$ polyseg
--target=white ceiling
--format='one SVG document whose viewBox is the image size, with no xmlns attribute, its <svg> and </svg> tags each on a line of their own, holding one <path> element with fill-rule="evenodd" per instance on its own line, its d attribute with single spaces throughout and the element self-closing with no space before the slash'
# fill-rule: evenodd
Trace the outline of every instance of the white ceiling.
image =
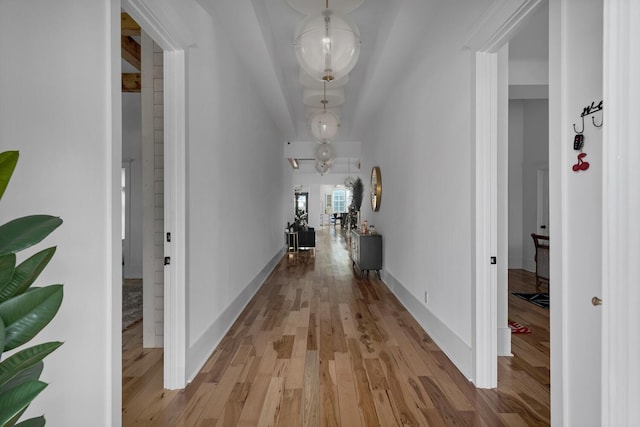
<svg viewBox="0 0 640 427">
<path fill-rule="evenodd" d="M 254 82 L 260 82 L 259 93 L 288 141 L 313 141 L 309 126 L 308 108 L 303 103 L 305 87 L 301 83 L 293 44 L 296 28 L 306 16 L 302 11 L 324 10 L 326 0 L 197 0 L 212 16 L 216 24 L 224 28 Z M 344 104 L 338 110 L 342 125 L 335 142 L 354 141 L 363 142 L 360 131 L 367 123 L 408 68 L 417 44 L 429 34 L 430 23 L 437 18 L 438 9 L 449 0 L 329 0 L 329 7 L 336 10 L 342 9 L 351 10 L 347 15 L 358 25 L 362 42 L 359 60 L 344 86 Z M 345 159 L 336 159 L 336 164 L 346 164 Z M 315 99 L 321 99 L 316 92 Z"/>
<path fill-rule="evenodd" d="M 308 109 L 303 103 L 305 87 L 301 83 L 293 44 L 295 32 L 299 23 L 307 16 L 297 10 L 324 10 L 325 0 L 237 0 L 226 2 L 215 0 L 198 0 L 214 16 L 225 16 L 218 22 L 225 26 L 236 48 L 259 79 L 266 86 L 263 94 L 274 108 L 274 113 L 290 141 L 312 141 L 308 123 Z M 360 140 L 353 130 L 359 104 L 369 91 L 375 91 L 377 97 L 384 90 L 371 81 L 381 57 L 402 2 L 385 0 L 330 0 L 329 5 L 332 9 L 355 9 L 347 14 L 358 25 L 362 41 L 360 57 L 344 88 L 344 105 L 338 109 L 342 125 L 337 141 Z M 395 56 L 404 52 L 408 55 L 411 49 L 411 43 L 399 43 L 392 46 Z M 388 90 L 394 82 L 383 74 L 376 78 L 384 83 Z M 425 0 L 425 4 L 433 5 L 443 0 Z M 387 75 L 394 71 L 387 68 Z M 317 90 L 323 90 L 321 83 Z M 276 89 L 281 95 L 275 95 Z M 318 110 L 323 107 L 318 103 Z M 262 53 L 256 56 L 257 50 Z"/>
</svg>

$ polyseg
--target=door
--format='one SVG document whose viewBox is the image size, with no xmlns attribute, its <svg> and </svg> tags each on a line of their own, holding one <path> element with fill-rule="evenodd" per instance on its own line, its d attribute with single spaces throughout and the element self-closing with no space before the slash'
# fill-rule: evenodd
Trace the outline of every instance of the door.
<svg viewBox="0 0 640 427">
<path fill-rule="evenodd" d="M 537 234 L 549 236 L 549 170 L 547 168 L 537 170 Z"/>
</svg>

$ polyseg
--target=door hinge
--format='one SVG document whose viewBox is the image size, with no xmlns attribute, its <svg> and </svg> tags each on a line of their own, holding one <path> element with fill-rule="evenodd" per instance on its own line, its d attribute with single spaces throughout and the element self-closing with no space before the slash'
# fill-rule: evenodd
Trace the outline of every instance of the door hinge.
<svg viewBox="0 0 640 427">
<path fill-rule="evenodd" d="M 168 257 L 164 257 L 164 265 L 170 265 L 171 259 L 171 258 L 167 256 Z"/>
<path fill-rule="evenodd" d="M 166 234 L 166 240 L 167 242 L 171 242 L 171 234 L 172 233 L 168 232 Z"/>
<path fill-rule="evenodd" d="M 497 264 L 497 258 L 496 256 L 492 256 L 490 259 L 490 264 L 494 265 Z"/>
</svg>

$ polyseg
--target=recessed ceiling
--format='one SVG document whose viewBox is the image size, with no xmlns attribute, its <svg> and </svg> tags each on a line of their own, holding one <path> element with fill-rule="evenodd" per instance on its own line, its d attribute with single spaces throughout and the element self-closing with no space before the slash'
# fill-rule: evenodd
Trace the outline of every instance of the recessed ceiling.
<svg viewBox="0 0 640 427">
<path fill-rule="evenodd" d="M 326 9 L 327 5 L 327 0 L 286 0 L 287 3 L 295 10 L 303 14 L 308 15 L 319 13 Z M 334 11 L 342 13 L 350 13 L 363 4 L 365 0 L 328 0 L 328 7 Z"/>
</svg>

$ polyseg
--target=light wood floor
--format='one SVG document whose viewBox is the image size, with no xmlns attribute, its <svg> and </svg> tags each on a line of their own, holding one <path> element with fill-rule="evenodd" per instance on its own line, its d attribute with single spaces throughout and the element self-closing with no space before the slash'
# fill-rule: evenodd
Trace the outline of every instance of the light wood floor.
<svg viewBox="0 0 640 427">
<path fill-rule="evenodd" d="M 162 350 L 141 348 L 143 326 L 139 323 L 123 332 L 123 426 L 130 426 L 423 426 L 509 426 L 550 425 L 549 376 L 549 311 L 509 295 L 510 318 L 533 329 L 532 334 L 513 334 L 513 357 L 499 359 L 499 387 L 494 390 L 477 390 L 465 379 L 374 273 L 360 281 L 352 272 L 344 238 L 339 227 L 318 231 L 316 256 L 305 253 L 292 257 L 285 256 L 240 316 L 193 382 L 182 391 L 162 390 Z M 529 272 L 510 271 L 510 286 L 516 291 L 535 292 L 535 280 Z"/>
</svg>

